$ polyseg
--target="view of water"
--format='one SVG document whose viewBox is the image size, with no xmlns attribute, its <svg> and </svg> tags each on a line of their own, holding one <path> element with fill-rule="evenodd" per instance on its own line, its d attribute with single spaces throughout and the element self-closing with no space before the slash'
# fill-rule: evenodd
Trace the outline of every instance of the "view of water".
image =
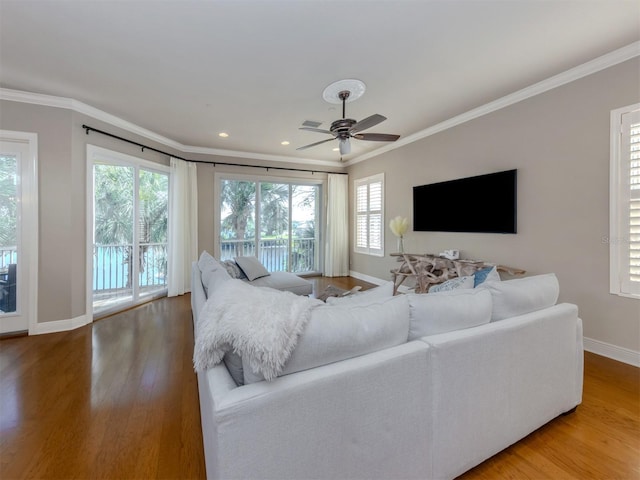
<svg viewBox="0 0 640 480">
<path fill-rule="evenodd" d="M 125 261 L 125 248 L 120 246 L 115 247 L 110 246 L 106 247 L 95 247 L 93 278 L 93 291 L 112 289 L 117 289 L 126 288 L 129 269 L 129 265 Z M 149 248 L 143 255 L 145 271 L 139 273 L 138 285 L 142 287 L 151 286 L 162 286 L 166 284 L 166 262 L 161 259 L 159 255 L 158 248 Z M 162 249 L 167 248 L 162 245 Z"/>
</svg>

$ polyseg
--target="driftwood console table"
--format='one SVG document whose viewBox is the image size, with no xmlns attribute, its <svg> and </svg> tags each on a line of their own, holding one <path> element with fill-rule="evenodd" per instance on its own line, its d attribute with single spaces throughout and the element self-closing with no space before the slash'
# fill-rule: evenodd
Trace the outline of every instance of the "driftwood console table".
<svg viewBox="0 0 640 480">
<path fill-rule="evenodd" d="M 398 257 L 399 267 L 391 270 L 394 283 L 394 295 L 406 279 L 410 278 L 415 280 L 415 293 L 427 293 L 430 287 L 453 278 L 471 275 L 476 271 L 487 266 L 495 266 L 499 272 L 504 272 L 510 275 L 521 275 L 527 272 L 520 269 L 480 261 L 463 259 L 453 260 L 431 254 L 392 253 L 391 257 Z"/>
</svg>

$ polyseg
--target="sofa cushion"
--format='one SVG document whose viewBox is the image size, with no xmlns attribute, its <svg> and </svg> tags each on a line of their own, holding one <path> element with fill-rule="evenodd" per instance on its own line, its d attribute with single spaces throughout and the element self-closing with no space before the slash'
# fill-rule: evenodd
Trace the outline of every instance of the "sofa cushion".
<svg viewBox="0 0 640 480">
<path fill-rule="evenodd" d="M 298 340 L 297 345 L 284 367 L 281 375 L 288 374 L 355 357 L 401 344 L 406 342 L 409 328 L 409 303 L 405 295 L 389 298 L 381 303 L 364 306 L 321 305 L 313 310 L 308 324 Z M 247 363 L 243 361 L 245 384 L 252 383 L 263 380 L 262 375 L 256 375 Z"/>
<path fill-rule="evenodd" d="M 250 282 L 258 278 L 270 275 L 268 271 L 255 256 L 241 256 L 239 257 L 235 257 L 234 259 L 236 263 L 247 277 Z"/>
<path fill-rule="evenodd" d="M 468 275 L 469 276 L 458 277 L 448 280 L 443 283 L 432 286 L 429 290 L 429 293 L 433 293 L 449 291 L 460 289 L 469 289 L 474 288 L 474 276 Z"/>
<path fill-rule="evenodd" d="M 408 294 L 410 309 L 410 318 L 409 341 L 426 336 L 468 328 L 491 322 L 492 298 L 490 293 L 484 290 L 476 289 L 460 289 L 445 292 L 422 294 Z"/>
<path fill-rule="evenodd" d="M 207 295 L 208 296 L 209 281 L 213 273 L 221 268 L 221 266 L 219 262 L 205 250 L 203 250 L 198 261 L 198 266 L 200 270 L 201 274 L 201 281 Z"/>
<path fill-rule="evenodd" d="M 251 285 L 263 287 L 268 287 L 280 290 L 289 291 L 298 295 L 308 295 L 312 294 L 313 286 L 311 282 L 292 273 L 288 272 L 271 272 L 270 275 L 258 278 L 251 282 Z"/>
<path fill-rule="evenodd" d="M 379 286 L 360 292 L 345 296 L 337 297 L 328 297 L 326 301 L 327 305 L 352 306 L 364 306 L 384 302 L 393 296 L 394 283 L 390 281 Z"/>
<path fill-rule="evenodd" d="M 498 282 L 486 282 L 476 288 L 489 291 L 492 297 L 493 305 L 492 321 L 496 321 L 517 316 L 549 307 L 556 304 L 559 294 L 559 285 L 556 275 L 554 273 Z"/>
</svg>

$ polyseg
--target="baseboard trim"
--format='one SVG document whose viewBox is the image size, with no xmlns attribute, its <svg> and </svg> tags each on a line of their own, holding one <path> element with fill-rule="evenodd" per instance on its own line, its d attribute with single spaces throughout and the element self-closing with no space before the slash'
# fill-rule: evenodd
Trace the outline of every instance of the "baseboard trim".
<svg viewBox="0 0 640 480">
<path fill-rule="evenodd" d="M 72 330 L 91 323 L 91 317 L 86 315 L 82 315 L 71 319 L 58 320 L 54 321 L 37 323 L 29 332 L 30 335 L 36 335 L 60 332 Z"/>
<path fill-rule="evenodd" d="M 593 339 L 584 337 L 583 342 L 584 346 L 584 350 L 605 357 L 631 365 L 636 367 L 640 367 L 640 352 Z M 350 270 L 350 276 L 363 281 L 378 285 L 385 283 L 390 280 L 382 279 L 362 273 L 356 271 Z M 402 286 L 398 289 L 404 293 L 410 289 Z"/>
<path fill-rule="evenodd" d="M 385 280 L 365 274 L 351 270 L 350 269 L 349 274 L 350 276 L 363 281 L 377 285 L 381 285 L 385 283 L 390 280 Z"/>
<path fill-rule="evenodd" d="M 584 344 L 584 350 L 596 354 L 637 367 L 640 367 L 640 352 L 610 344 L 605 342 L 585 337 L 583 340 Z"/>
<path fill-rule="evenodd" d="M 377 285 L 381 285 L 392 280 L 389 279 L 382 279 L 364 274 L 362 273 L 350 270 L 349 274 L 350 276 L 363 281 Z M 406 293 L 412 290 L 402 284 L 398 289 L 401 293 Z"/>
</svg>

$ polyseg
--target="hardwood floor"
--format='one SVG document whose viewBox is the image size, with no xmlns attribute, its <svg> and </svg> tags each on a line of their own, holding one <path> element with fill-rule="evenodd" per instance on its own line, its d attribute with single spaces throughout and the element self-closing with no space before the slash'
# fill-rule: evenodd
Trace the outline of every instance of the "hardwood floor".
<svg viewBox="0 0 640 480">
<path fill-rule="evenodd" d="M 205 478 L 205 474 L 196 379 L 192 365 L 193 338 L 189 296 L 161 299 L 69 332 L 0 340 L 0 479 L 79 478 L 86 479 Z"/>
<path fill-rule="evenodd" d="M 70 332 L 0 340 L 0 480 L 63 478 L 100 479 L 205 478 L 196 378 L 192 366 L 193 338 L 189 295 L 181 297 L 158 300 Z M 586 352 L 584 400 L 575 413 L 558 418 L 459 478 L 466 479 L 522 479 L 640 479 L 640 369 Z M 355 285 L 372 286 L 351 278 L 312 279 L 316 294 L 329 284 L 347 289 Z"/>
</svg>

